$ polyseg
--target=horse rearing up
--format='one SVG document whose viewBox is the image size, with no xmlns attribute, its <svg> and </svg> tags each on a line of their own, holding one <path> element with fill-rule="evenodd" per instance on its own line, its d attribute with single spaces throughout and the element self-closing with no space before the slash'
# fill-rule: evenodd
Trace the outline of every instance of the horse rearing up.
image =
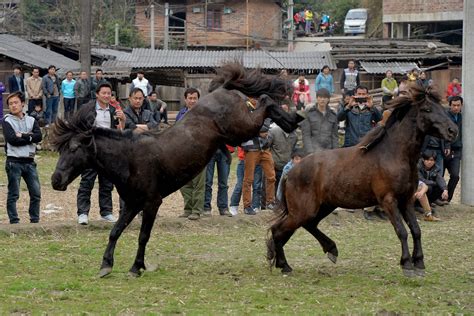
<svg viewBox="0 0 474 316">
<path fill-rule="evenodd" d="M 418 182 L 417 165 L 423 140 L 426 134 L 453 141 L 458 131 L 456 126 L 448 117 L 445 110 L 439 103 L 439 98 L 435 92 L 416 87 L 411 89 L 411 95 L 407 97 L 400 97 L 393 101 L 391 114 L 385 125 L 377 127 L 363 138 L 359 144 L 353 147 L 336 149 L 313 154 L 305 158 L 289 172 L 287 179 L 283 184 L 283 197 L 280 205 L 281 215 L 270 229 L 271 233 L 267 242 L 268 251 L 267 256 L 270 262 L 285 273 L 293 271 L 286 261 L 283 247 L 299 227 L 303 227 L 316 238 L 331 261 L 335 263 L 338 255 L 338 251 L 335 242 L 318 229 L 318 223 L 337 207 L 352 209 L 381 205 L 387 214 L 401 243 L 402 253 L 400 263 L 405 276 L 424 275 L 425 268 L 421 242 L 421 232 L 415 215 L 413 198 Z M 403 220 L 408 224 L 414 243 L 413 253 L 410 257 L 406 231 Z"/>
<path fill-rule="evenodd" d="M 144 261 L 145 249 L 162 199 L 178 189 L 193 178 L 205 167 L 217 148 L 226 144 L 236 145 L 257 135 L 265 118 L 270 117 L 287 130 L 294 129 L 302 118 L 296 114 L 286 114 L 273 100 L 278 101 L 284 98 L 287 92 L 287 85 L 285 80 L 264 76 L 259 70 L 247 71 L 239 64 L 234 63 L 223 66 L 211 85 L 213 91 L 199 100 L 197 104 L 174 126 L 162 132 L 149 132 L 137 135 L 129 131 L 125 132 L 94 127 L 94 107 L 83 108 L 68 122 L 57 120 L 53 130 L 51 144 L 61 153 L 55 171 L 52 176 L 52 185 L 55 190 L 66 190 L 68 185 L 86 168 L 94 168 L 113 182 L 126 205 L 125 209 L 112 229 L 104 255 L 100 271 L 101 277 L 111 273 L 114 261 L 113 256 L 116 243 L 122 232 L 138 213 L 143 210 L 143 215 L 136 257 L 129 273 L 137 277 L 145 267 Z M 246 97 L 258 98 L 257 108 L 253 110 Z"/>
</svg>

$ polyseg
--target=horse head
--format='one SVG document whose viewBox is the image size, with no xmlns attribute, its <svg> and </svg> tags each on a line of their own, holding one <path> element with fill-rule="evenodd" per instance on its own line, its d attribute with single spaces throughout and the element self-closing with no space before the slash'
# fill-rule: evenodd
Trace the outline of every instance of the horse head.
<svg viewBox="0 0 474 316">
<path fill-rule="evenodd" d="M 426 89 L 419 87 L 413 87 L 410 91 L 413 102 L 417 109 L 417 127 L 422 133 L 426 134 L 450 141 L 454 141 L 458 134 L 458 128 L 449 118 L 445 109 L 440 103 L 440 96 L 430 87 Z"/>
<path fill-rule="evenodd" d="M 213 92 L 220 88 L 237 91 L 246 102 L 243 102 L 250 111 L 257 110 L 263 108 L 267 116 L 288 133 L 297 128 L 297 124 L 305 118 L 301 114 L 291 113 L 287 113 L 281 109 L 279 104 L 291 96 L 292 90 L 292 85 L 284 78 L 277 76 L 269 76 L 264 74 L 260 69 L 246 70 L 243 65 L 237 62 L 225 64 L 217 70 L 217 75 L 211 82 L 209 88 L 209 92 Z"/>
<path fill-rule="evenodd" d="M 92 127 L 90 125 L 88 129 L 84 129 L 85 126 L 78 127 L 74 122 L 70 123 L 58 119 L 54 125 L 51 138 L 51 144 L 60 154 L 55 170 L 51 177 L 52 186 L 54 190 L 65 191 L 70 183 L 81 174 L 82 171 L 92 166 L 96 155 L 95 141 Z"/>
</svg>

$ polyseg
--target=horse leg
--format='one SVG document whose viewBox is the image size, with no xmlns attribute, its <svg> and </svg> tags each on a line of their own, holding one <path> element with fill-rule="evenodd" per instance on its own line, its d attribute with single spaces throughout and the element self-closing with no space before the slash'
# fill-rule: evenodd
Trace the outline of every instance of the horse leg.
<svg viewBox="0 0 474 316">
<path fill-rule="evenodd" d="M 126 227 L 128 226 L 138 213 L 138 210 L 132 209 L 126 206 L 125 210 L 119 214 L 119 218 L 112 229 L 109 236 L 109 241 L 104 254 L 102 263 L 99 274 L 101 278 L 111 273 L 114 262 L 114 252 L 117 241 Z"/>
<path fill-rule="evenodd" d="M 415 270 L 415 274 L 419 276 L 424 276 L 425 267 L 424 262 L 424 257 L 422 249 L 421 236 L 421 230 L 417 221 L 415 213 L 414 204 L 409 202 L 406 208 L 406 212 L 402 212 L 403 218 L 404 216 L 405 221 L 408 225 L 412 235 L 414 246 L 412 256 L 412 260 Z"/>
<path fill-rule="evenodd" d="M 295 231 L 299 226 L 293 223 L 288 216 L 273 225 L 271 229 L 272 234 L 271 239 L 267 242 L 269 253 L 273 252 L 273 259 L 269 254 L 268 259 L 275 260 L 275 267 L 281 269 L 282 273 L 289 273 L 293 270 L 289 265 L 286 259 L 284 251 L 284 246 L 291 237 Z"/>
<path fill-rule="evenodd" d="M 402 254 L 400 262 L 404 275 L 408 277 L 414 277 L 414 268 L 409 251 L 407 239 L 408 238 L 408 234 L 403 224 L 403 221 L 400 212 L 398 208 L 396 199 L 391 196 L 386 196 L 383 200 L 382 204 L 385 211 L 387 211 L 390 220 L 401 243 L 402 249 Z"/>
<path fill-rule="evenodd" d="M 317 226 L 322 219 L 332 212 L 336 208 L 331 206 L 324 205 L 319 208 L 316 216 L 305 223 L 303 226 L 311 235 L 317 239 L 323 249 L 324 253 L 326 253 L 329 259 L 334 263 L 336 263 L 338 255 L 338 250 L 335 242 L 317 228 Z"/>
<path fill-rule="evenodd" d="M 150 204 L 147 203 L 143 211 L 143 215 L 141 227 L 139 237 L 139 243 L 137 252 L 135 260 L 132 266 L 129 271 L 129 276 L 137 277 L 141 275 L 141 269 L 146 270 L 144 258 L 145 254 L 146 245 L 150 237 L 150 235 L 156 216 L 158 209 L 161 204 L 161 199 L 158 204 L 154 203 Z"/>
<path fill-rule="evenodd" d="M 286 132 L 289 133 L 298 127 L 298 123 L 305 119 L 301 114 L 295 112 L 289 113 L 285 112 L 279 105 L 266 95 L 262 95 L 259 100 L 260 103 L 265 106 L 268 112 L 269 117 L 279 126 Z"/>
</svg>

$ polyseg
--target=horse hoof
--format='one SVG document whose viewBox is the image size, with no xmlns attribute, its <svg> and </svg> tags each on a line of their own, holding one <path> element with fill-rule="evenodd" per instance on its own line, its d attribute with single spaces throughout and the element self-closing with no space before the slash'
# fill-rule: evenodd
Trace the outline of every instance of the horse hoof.
<svg viewBox="0 0 474 316">
<path fill-rule="evenodd" d="M 403 271 L 404 276 L 408 277 L 412 278 L 410 277 L 415 277 L 415 270 L 411 269 L 402 269 Z"/>
<path fill-rule="evenodd" d="M 327 255 L 327 256 L 332 263 L 336 264 L 337 260 L 337 256 L 336 256 L 333 254 L 328 252 Z"/>
<path fill-rule="evenodd" d="M 137 278 L 141 276 L 141 274 L 139 271 L 138 273 L 136 272 L 129 271 L 128 274 L 129 277 L 133 278 Z"/>
<path fill-rule="evenodd" d="M 102 268 L 99 273 L 99 277 L 102 278 L 108 275 L 112 272 L 112 267 L 104 267 L 106 268 Z"/>
<path fill-rule="evenodd" d="M 293 270 L 291 267 L 287 266 L 285 267 L 283 267 L 281 271 L 283 273 L 281 274 L 287 275 L 291 274 Z"/>
<path fill-rule="evenodd" d="M 423 277 L 425 276 L 425 271 L 424 269 L 416 268 L 415 268 L 414 272 L 416 276 Z"/>
</svg>

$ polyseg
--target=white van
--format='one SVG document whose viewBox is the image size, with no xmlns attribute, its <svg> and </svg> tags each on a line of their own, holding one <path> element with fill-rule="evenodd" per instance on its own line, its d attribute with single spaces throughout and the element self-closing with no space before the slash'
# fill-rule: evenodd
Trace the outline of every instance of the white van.
<svg viewBox="0 0 474 316">
<path fill-rule="evenodd" d="M 347 12 L 344 24 L 344 34 L 366 34 L 366 29 L 368 17 L 368 10 L 363 8 L 359 8 L 357 9 L 352 9 Z"/>
</svg>

